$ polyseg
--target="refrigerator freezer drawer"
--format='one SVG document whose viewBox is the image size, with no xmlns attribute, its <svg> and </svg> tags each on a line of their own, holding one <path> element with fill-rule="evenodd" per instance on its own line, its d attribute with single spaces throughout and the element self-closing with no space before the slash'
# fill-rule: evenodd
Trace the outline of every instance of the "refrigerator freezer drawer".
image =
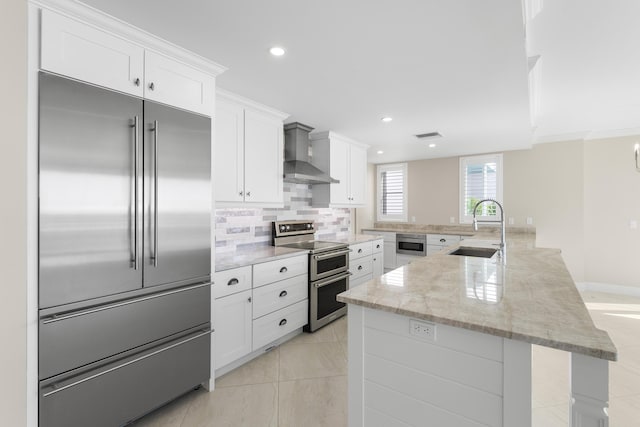
<svg viewBox="0 0 640 427">
<path fill-rule="evenodd" d="M 127 358 L 76 377 L 52 384 L 41 384 L 40 397 L 40 427 L 66 427 L 81 426 L 104 427 L 122 426 L 197 386 L 210 378 L 210 331 L 201 331 Z"/>
<path fill-rule="evenodd" d="M 171 290 L 68 313 L 63 313 L 56 317 L 45 317 L 40 320 L 40 339 L 39 376 L 41 380 L 168 336 L 208 322 L 210 321 L 210 284 L 206 283 Z"/>
</svg>

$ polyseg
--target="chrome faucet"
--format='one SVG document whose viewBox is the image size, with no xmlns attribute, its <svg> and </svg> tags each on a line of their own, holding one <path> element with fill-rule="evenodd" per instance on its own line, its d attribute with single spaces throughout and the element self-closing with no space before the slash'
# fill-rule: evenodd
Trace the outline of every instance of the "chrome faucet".
<svg viewBox="0 0 640 427">
<path fill-rule="evenodd" d="M 506 243 L 505 238 L 505 228 L 504 211 L 502 206 L 497 200 L 488 198 L 489 199 L 483 199 L 477 202 L 473 210 L 473 227 L 474 231 L 478 231 L 478 224 L 499 223 L 501 224 L 501 232 L 500 251 L 502 256 L 506 255 L 505 254 Z M 500 220 L 490 220 L 478 221 L 476 217 L 476 213 L 477 209 L 481 204 L 487 202 L 491 202 L 496 204 L 500 209 Z"/>
</svg>

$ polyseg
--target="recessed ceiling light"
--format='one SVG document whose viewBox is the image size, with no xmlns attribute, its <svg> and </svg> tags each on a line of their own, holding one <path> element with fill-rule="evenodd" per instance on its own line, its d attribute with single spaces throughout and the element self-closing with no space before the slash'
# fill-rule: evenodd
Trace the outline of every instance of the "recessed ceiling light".
<svg viewBox="0 0 640 427">
<path fill-rule="evenodd" d="M 277 47 L 273 47 L 268 51 L 274 56 L 282 56 L 285 54 L 285 50 L 281 47 L 279 47 L 275 46 Z"/>
<path fill-rule="evenodd" d="M 380 120 L 386 123 L 390 122 L 394 119 L 390 117 L 384 117 Z"/>
<path fill-rule="evenodd" d="M 435 143 L 432 143 L 428 145 L 429 148 L 433 148 L 437 146 L 436 145 Z"/>
<path fill-rule="evenodd" d="M 378 149 L 377 154 L 382 154 L 385 152 L 381 150 L 379 150 Z"/>
</svg>

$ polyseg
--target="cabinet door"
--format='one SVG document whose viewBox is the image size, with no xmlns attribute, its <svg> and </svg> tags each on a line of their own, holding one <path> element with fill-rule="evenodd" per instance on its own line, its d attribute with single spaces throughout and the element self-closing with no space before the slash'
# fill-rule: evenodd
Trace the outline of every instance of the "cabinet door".
<svg viewBox="0 0 640 427">
<path fill-rule="evenodd" d="M 215 300 L 214 305 L 214 312 L 215 364 L 216 370 L 250 353 L 252 348 L 252 290 L 248 290 L 221 298 Z"/>
<path fill-rule="evenodd" d="M 378 277 L 384 274 L 383 253 L 382 252 L 373 254 L 372 258 L 373 262 L 373 278 Z"/>
<path fill-rule="evenodd" d="M 219 100 L 216 103 L 216 109 L 214 129 L 215 137 L 215 148 L 214 157 L 215 161 L 214 176 L 215 200 L 223 202 L 242 202 L 244 191 L 244 109 L 238 105 Z"/>
<path fill-rule="evenodd" d="M 41 68 L 49 71 L 108 88 L 137 96 L 143 96 L 144 49 L 123 39 L 74 20 L 57 14 L 48 10 L 42 10 L 41 42 Z"/>
<path fill-rule="evenodd" d="M 274 203 L 283 204 L 283 193 L 283 124 L 281 120 L 256 111 L 245 109 L 245 124 L 244 131 L 245 143 L 244 147 L 245 163 L 245 202 L 264 203 Z"/>
<path fill-rule="evenodd" d="M 210 116 L 212 115 L 215 80 L 212 76 L 194 68 L 160 54 L 146 50 L 145 55 L 145 78 L 144 97 L 148 99 L 169 105 Z"/>
<path fill-rule="evenodd" d="M 335 205 L 348 205 L 352 202 L 350 201 L 349 182 L 349 149 L 350 147 L 348 143 L 338 139 L 331 139 L 330 144 L 330 176 L 341 181 L 338 183 L 330 184 L 330 204 Z"/>
<path fill-rule="evenodd" d="M 394 269 L 397 267 L 396 262 L 396 249 L 395 245 L 388 244 L 384 246 L 384 264 L 383 264 L 385 269 Z"/>
<path fill-rule="evenodd" d="M 350 170 L 349 174 L 351 203 L 354 207 L 359 206 L 365 206 L 366 188 L 367 164 L 367 152 L 365 148 L 351 144 L 350 150 L 349 163 Z"/>
</svg>

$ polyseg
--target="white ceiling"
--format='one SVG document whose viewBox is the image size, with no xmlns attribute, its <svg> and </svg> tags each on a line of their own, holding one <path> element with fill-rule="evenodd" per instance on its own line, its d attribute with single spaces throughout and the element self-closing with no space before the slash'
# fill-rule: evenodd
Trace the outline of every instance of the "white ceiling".
<svg viewBox="0 0 640 427">
<path fill-rule="evenodd" d="M 178 2 L 167 0 L 84 0 L 89 4 L 230 68 L 218 78 L 218 86 L 292 114 L 288 121 L 300 121 L 321 131 L 330 130 L 371 145 L 369 160 L 376 163 L 526 148 L 535 140 L 562 139 L 574 134 L 640 127 L 640 59 L 640 27 L 632 21 L 640 15 L 640 1 L 559 0 L 545 3 L 545 8 L 528 27 L 526 41 L 520 1 L 508 0 L 402 0 L 393 2 L 376 0 L 329 0 L 317 1 L 283 0 L 185 0 Z M 530 120 L 526 44 L 530 55 L 541 54 L 540 109 L 534 134 Z M 445 136 L 435 141 L 437 148 L 427 148 L 427 142 L 417 140 L 413 134 L 438 131 Z M 279 59 L 271 56 L 267 50 L 275 44 L 284 47 L 288 53 Z M 390 124 L 379 121 L 383 115 L 395 118 Z"/>
</svg>

